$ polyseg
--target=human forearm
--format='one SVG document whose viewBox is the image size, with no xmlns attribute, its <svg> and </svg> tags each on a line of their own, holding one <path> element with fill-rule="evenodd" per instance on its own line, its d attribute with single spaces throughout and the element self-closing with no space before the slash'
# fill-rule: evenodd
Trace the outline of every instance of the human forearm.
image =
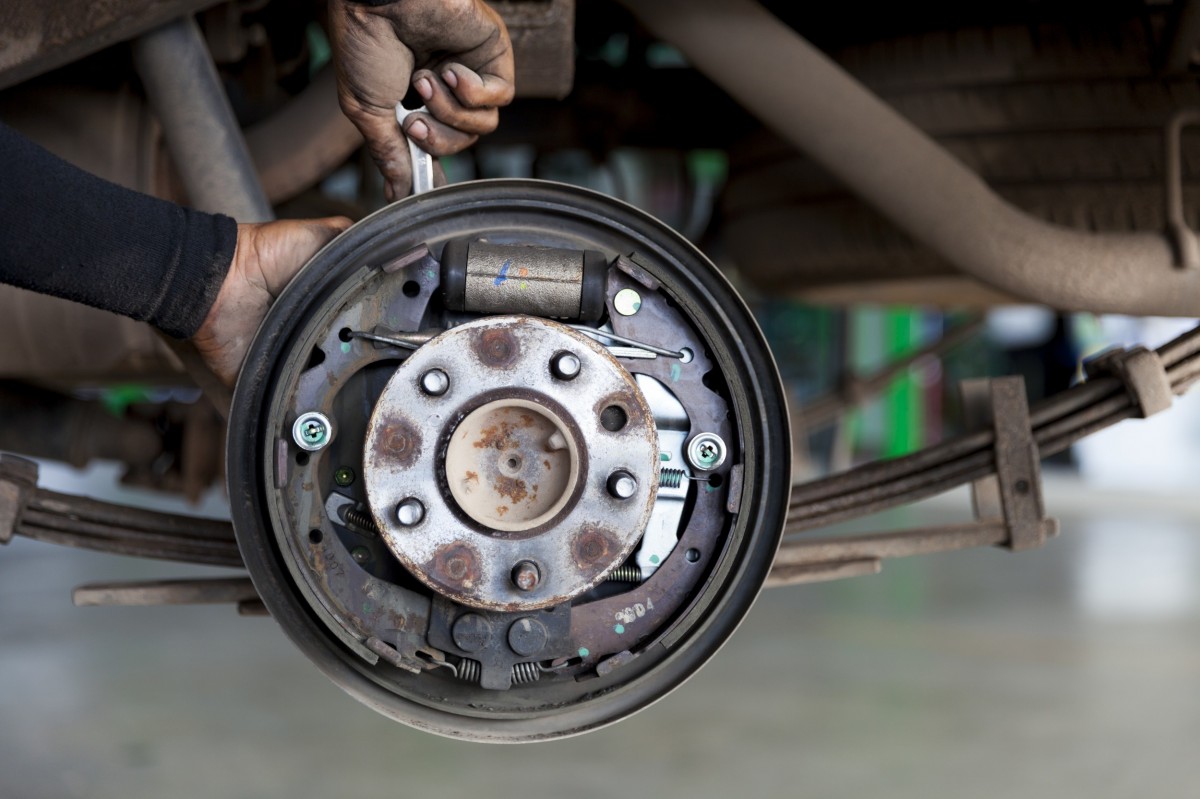
<svg viewBox="0 0 1200 799">
<path fill-rule="evenodd" d="M 117 186 L 68 164 L 1 124 L 0 129 L 0 282 L 83 303 L 147 322 L 180 339 L 191 336 L 200 326 L 213 303 L 230 264 L 236 246 L 237 226 L 230 217 L 200 213 Z"/>
</svg>

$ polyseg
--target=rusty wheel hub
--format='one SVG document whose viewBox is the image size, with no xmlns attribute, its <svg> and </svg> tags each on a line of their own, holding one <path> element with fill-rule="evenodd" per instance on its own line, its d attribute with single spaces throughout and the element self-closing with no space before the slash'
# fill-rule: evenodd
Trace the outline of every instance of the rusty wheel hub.
<svg viewBox="0 0 1200 799">
<path fill-rule="evenodd" d="M 563 603 L 593 587 L 628 557 L 646 529 L 657 491 L 659 447 L 653 416 L 634 378 L 600 343 L 549 319 L 485 316 L 439 335 L 407 358 L 387 382 L 368 422 L 363 462 L 365 488 L 373 517 L 391 552 L 412 574 L 436 592 L 468 607 L 509 611 L 538 609 Z M 580 366 L 569 382 L 555 375 L 551 365 L 568 352 Z M 625 474 L 634 482 L 632 492 L 625 497 L 608 490 L 611 476 Z M 420 503 L 424 513 L 411 524 L 398 511 L 406 501 Z M 603 415 L 609 406 L 619 408 L 626 423 L 610 431 Z M 426 391 L 426 374 L 439 372 L 438 393 Z M 513 578 L 514 572 L 538 575 L 521 586 Z"/>
</svg>

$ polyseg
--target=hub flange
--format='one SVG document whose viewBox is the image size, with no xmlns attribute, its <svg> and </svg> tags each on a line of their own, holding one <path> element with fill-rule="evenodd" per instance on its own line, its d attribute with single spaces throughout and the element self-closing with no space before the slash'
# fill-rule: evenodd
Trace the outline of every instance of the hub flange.
<svg viewBox="0 0 1200 799">
<path fill-rule="evenodd" d="M 411 355 L 390 378 L 369 420 L 364 450 L 364 480 L 374 519 L 391 552 L 420 580 L 437 592 L 469 607 L 496 610 L 536 609 L 560 604 L 593 587 L 628 557 L 645 530 L 657 491 L 660 448 L 653 417 L 635 380 L 601 344 L 563 325 L 537 317 L 509 316 L 481 319 L 446 331 Z M 554 368 L 567 352 L 579 361 L 571 381 L 564 381 Z M 424 388 L 423 376 L 435 372 L 447 376 L 446 389 L 434 395 Z M 415 523 L 396 510 L 416 501 L 425 511 Z M 613 493 L 608 486 L 615 474 L 633 486 L 625 495 Z"/>
</svg>

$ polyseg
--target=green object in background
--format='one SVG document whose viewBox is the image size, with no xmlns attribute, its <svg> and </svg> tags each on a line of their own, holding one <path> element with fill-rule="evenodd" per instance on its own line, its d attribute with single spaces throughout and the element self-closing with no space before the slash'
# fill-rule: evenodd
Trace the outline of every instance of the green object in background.
<svg viewBox="0 0 1200 799">
<path fill-rule="evenodd" d="M 317 23 L 313 22 L 308 25 L 305 30 L 307 42 L 310 52 L 309 73 L 310 77 L 314 75 L 322 68 L 331 61 L 332 56 L 330 44 L 323 29 Z"/>
<path fill-rule="evenodd" d="M 885 413 L 886 422 L 883 451 L 883 457 L 897 457 L 910 453 L 921 446 L 924 438 L 924 417 L 921 390 L 911 370 L 895 380 L 884 393 Z M 920 346 L 919 335 L 921 316 L 919 312 L 906 308 L 892 308 L 885 311 L 885 346 L 886 360 L 890 361 Z"/>
<path fill-rule="evenodd" d="M 705 149 L 690 150 L 686 155 L 688 172 L 694 182 L 718 187 L 724 184 L 728 173 L 728 158 L 725 151 Z"/>
<path fill-rule="evenodd" d="M 872 453 L 876 457 L 891 458 L 907 454 L 919 448 L 924 440 L 924 401 L 922 388 L 914 375 L 910 372 L 894 380 L 880 395 L 849 414 L 846 422 L 854 451 Z M 869 375 L 884 367 L 890 362 L 921 345 L 922 313 L 910 307 L 862 307 L 850 311 L 849 355 L 846 366 L 861 375 Z"/>
<path fill-rule="evenodd" d="M 134 404 L 150 402 L 151 398 L 146 387 L 135 385 L 109 387 L 101 393 L 100 400 L 109 413 L 118 417 L 123 417 L 127 408 Z"/>
</svg>

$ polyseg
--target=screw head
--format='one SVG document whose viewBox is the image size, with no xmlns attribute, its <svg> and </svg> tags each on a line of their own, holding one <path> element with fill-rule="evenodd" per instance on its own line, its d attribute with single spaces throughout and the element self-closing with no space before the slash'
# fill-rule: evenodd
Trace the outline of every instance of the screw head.
<svg viewBox="0 0 1200 799">
<path fill-rule="evenodd" d="M 295 422 L 292 429 L 293 441 L 302 449 L 308 451 L 318 451 L 328 444 L 332 437 L 332 425 L 328 418 L 319 412 L 309 412 L 300 415 Z"/>
<path fill-rule="evenodd" d="M 581 363 L 578 357 L 574 354 L 570 352 L 560 352 L 553 357 L 551 361 L 551 373 L 557 378 L 561 380 L 568 381 L 575 379 L 580 373 L 581 369 Z"/>
<path fill-rule="evenodd" d="M 623 500 L 628 499 L 636 493 L 638 485 L 635 477 L 627 471 L 619 470 L 610 475 L 607 481 L 607 488 L 611 496 Z"/>
<path fill-rule="evenodd" d="M 352 558 L 358 563 L 361 564 L 370 560 L 370 551 L 365 547 L 360 546 L 352 549 L 351 554 Z"/>
<path fill-rule="evenodd" d="M 513 584 L 520 590 L 526 592 L 534 590 L 538 585 L 540 581 L 540 571 L 537 565 L 531 561 L 526 560 L 518 562 L 513 569 L 511 576 Z"/>
<path fill-rule="evenodd" d="M 337 469 L 334 474 L 334 479 L 336 484 L 341 487 L 345 487 L 351 485 L 355 479 L 355 474 L 353 469 L 346 466 L 342 466 Z"/>
<path fill-rule="evenodd" d="M 396 514 L 400 524 L 407 527 L 415 526 L 423 519 L 425 512 L 423 504 L 416 498 L 410 497 L 403 500 L 398 504 Z"/>
<path fill-rule="evenodd" d="M 420 377 L 420 385 L 423 392 L 430 396 L 440 396 L 445 394 L 449 387 L 449 379 L 447 374 L 443 370 L 434 368 L 427 371 Z"/>
<path fill-rule="evenodd" d="M 710 471 L 719 467 L 724 463 L 727 453 L 725 442 L 715 433 L 699 433 L 688 443 L 686 453 L 689 463 L 699 471 Z"/>
<path fill-rule="evenodd" d="M 635 290 L 630 288 L 625 288 L 617 292 L 613 299 L 613 307 L 620 314 L 624 316 L 631 316 L 637 313 L 640 309 L 642 301 L 641 295 Z"/>
</svg>

